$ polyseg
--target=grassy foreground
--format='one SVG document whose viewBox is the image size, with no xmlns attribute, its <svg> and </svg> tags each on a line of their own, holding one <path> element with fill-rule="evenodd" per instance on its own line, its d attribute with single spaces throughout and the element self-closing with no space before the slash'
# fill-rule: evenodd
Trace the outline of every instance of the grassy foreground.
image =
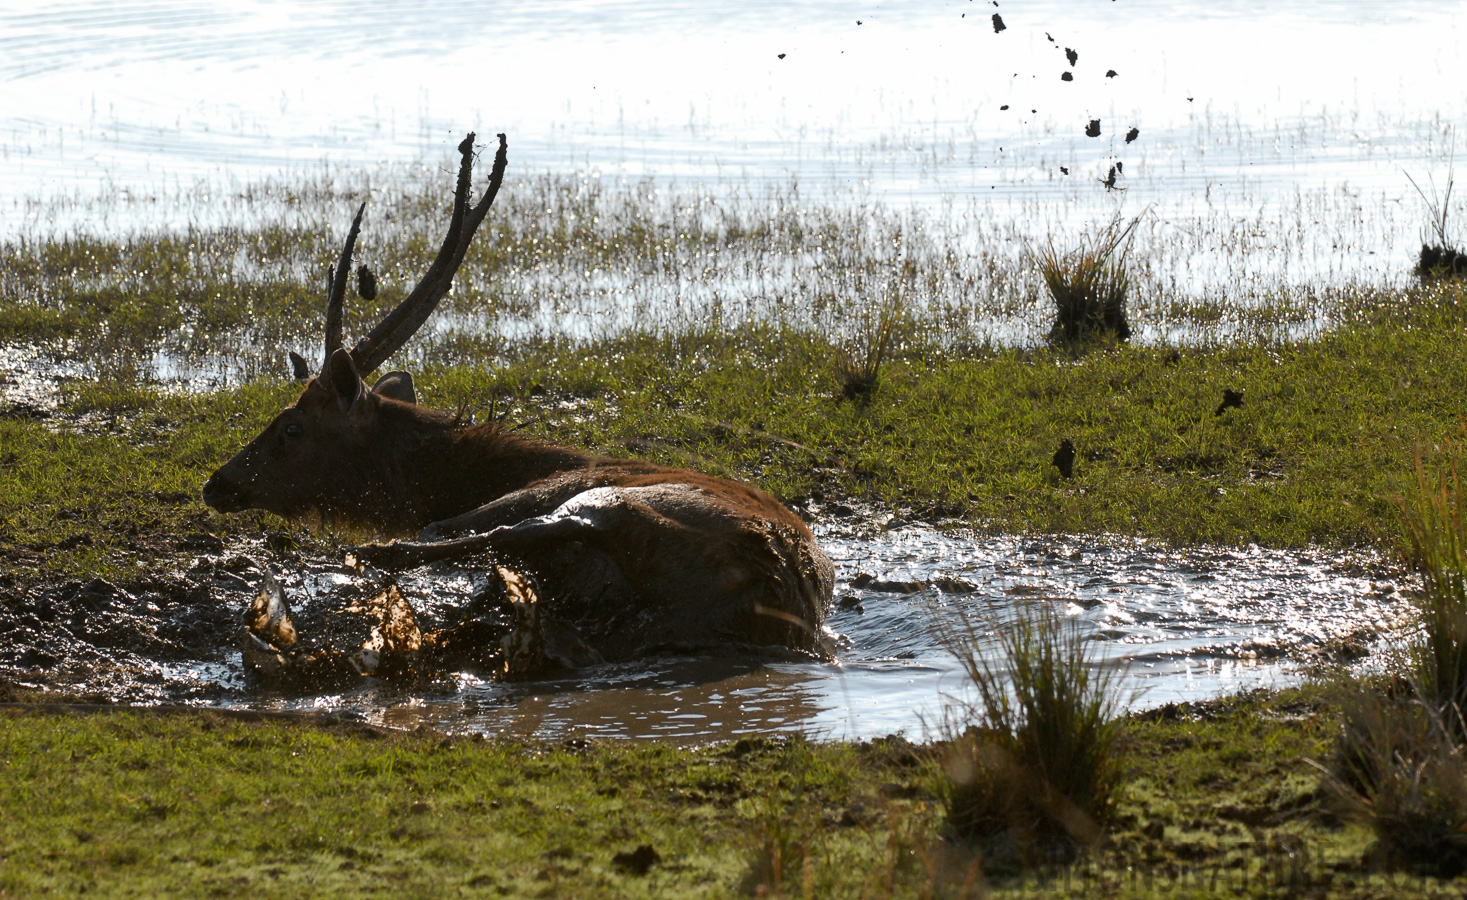
<svg viewBox="0 0 1467 900">
<path fill-rule="evenodd" d="M 614 742 L 539 744 L 391 732 L 328 722 L 139 711 L 75 713 L 17 703 L 0 712 L 0 896 L 76 895 L 101 896 L 740 896 L 945 897 L 999 895 L 1110 896 L 1235 895 L 1425 896 L 1449 886 L 1435 880 L 1373 871 L 1368 830 L 1334 817 L 1308 758 L 1325 758 L 1338 720 L 1316 688 L 1171 709 L 1124 721 L 1121 760 L 1127 776 L 1105 844 L 1071 864 L 979 876 L 972 851 L 943 837 L 943 807 L 935 801 L 941 748 L 915 747 L 898 738 L 858 745 L 755 738 L 697 749 Z"/>
</svg>

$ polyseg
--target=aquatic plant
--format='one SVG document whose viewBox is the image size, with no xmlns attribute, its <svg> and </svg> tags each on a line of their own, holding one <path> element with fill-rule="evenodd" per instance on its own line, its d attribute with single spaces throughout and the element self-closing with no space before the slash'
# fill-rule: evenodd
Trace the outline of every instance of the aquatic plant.
<svg viewBox="0 0 1467 900">
<path fill-rule="evenodd" d="M 1106 336 L 1123 341 L 1129 339 L 1131 331 L 1126 312 L 1126 302 L 1131 286 L 1125 267 L 1125 261 L 1139 217 L 1123 225 L 1117 215 L 1093 237 L 1082 239 L 1078 250 L 1061 254 L 1051 238 L 1037 255 L 1040 271 L 1055 305 L 1055 318 L 1050 333 L 1050 340 L 1059 343 L 1074 343 L 1089 337 Z"/>
<path fill-rule="evenodd" d="M 960 663 L 977 696 L 974 702 L 959 704 L 966 729 L 949 741 L 944 788 L 948 827 L 955 836 L 985 844 L 990 860 L 1030 863 L 1096 840 L 1112 809 L 1121 774 L 1116 747 L 1120 732 L 1118 713 L 1125 701 L 1117 687 L 1118 669 L 1096 664 L 1077 621 L 1061 616 L 1045 601 L 1018 606 L 1012 621 L 1000 623 L 991 615 L 977 621 L 934 615 L 939 640 Z M 996 639 L 997 653 L 993 653 L 989 635 Z"/>
<path fill-rule="evenodd" d="M 1443 471 L 1433 473 L 1418 456 L 1415 492 L 1401 499 L 1404 562 L 1421 577 L 1421 587 L 1414 597 L 1420 619 L 1420 633 L 1409 649 L 1409 676 L 1432 713 L 1454 724 L 1459 738 L 1467 738 L 1462 725 L 1462 711 L 1467 709 L 1467 524 L 1463 518 L 1467 495 L 1458 473 L 1464 445 L 1459 441 L 1445 439 Z"/>
<path fill-rule="evenodd" d="M 853 339 L 836 348 L 834 361 L 841 397 L 848 400 L 865 400 L 879 387 L 880 369 L 883 362 L 889 356 L 898 323 L 906 316 L 908 303 L 905 283 L 916 274 L 912 263 L 906 261 L 903 265 L 903 278 L 896 284 L 888 287 L 885 299 L 876 310 L 863 309 L 860 331 Z"/>
<path fill-rule="evenodd" d="M 1448 236 L 1449 204 L 1453 186 L 1453 168 L 1450 162 L 1444 191 L 1439 198 L 1434 181 L 1429 182 L 1431 189 L 1430 198 L 1409 173 L 1404 173 L 1427 208 L 1429 233 L 1423 242 L 1413 274 L 1424 281 L 1467 275 L 1467 254 L 1454 247 Z"/>
</svg>

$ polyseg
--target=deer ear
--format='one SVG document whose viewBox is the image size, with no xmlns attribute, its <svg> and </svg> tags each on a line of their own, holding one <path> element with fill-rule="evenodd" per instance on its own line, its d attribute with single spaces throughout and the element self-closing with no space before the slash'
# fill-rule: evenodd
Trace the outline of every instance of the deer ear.
<svg viewBox="0 0 1467 900">
<path fill-rule="evenodd" d="M 372 388 L 372 392 L 381 396 L 406 403 L 415 405 L 417 401 L 413 380 L 410 373 L 402 371 L 393 371 L 384 375 L 375 382 Z"/>
<path fill-rule="evenodd" d="M 339 348 L 332 353 L 327 365 L 326 372 L 330 385 L 343 409 L 349 411 L 355 408 L 364 395 L 364 386 L 349 351 L 344 348 Z"/>
<path fill-rule="evenodd" d="M 289 357 L 292 367 L 293 374 L 292 376 L 295 380 L 304 382 L 310 379 L 311 375 L 310 369 L 306 360 L 301 356 L 293 351 L 289 351 Z"/>
</svg>

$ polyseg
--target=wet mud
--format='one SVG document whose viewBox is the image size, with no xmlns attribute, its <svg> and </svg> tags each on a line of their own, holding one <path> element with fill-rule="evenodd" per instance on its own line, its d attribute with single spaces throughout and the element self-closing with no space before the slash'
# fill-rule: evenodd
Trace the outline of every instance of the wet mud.
<svg viewBox="0 0 1467 900">
<path fill-rule="evenodd" d="M 373 571 L 363 575 L 340 561 L 309 555 L 271 553 L 269 537 L 241 548 L 248 552 L 197 556 L 165 574 L 122 585 L 98 579 L 22 587 L 11 577 L 0 590 L 0 676 L 11 693 L 38 692 L 60 700 L 127 703 L 246 703 L 268 697 L 308 697 L 359 688 L 367 681 L 390 680 L 406 688 L 426 686 L 452 672 L 507 680 L 597 662 L 577 656 L 553 623 L 539 621 L 533 588 L 513 571 L 484 562 L 466 567 L 433 566 L 399 580 Z M 193 543 L 222 550 L 218 540 L 204 535 Z"/>
<path fill-rule="evenodd" d="M 545 666 L 557 636 L 534 620 L 493 562 L 433 565 L 391 577 L 347 567 L 342 559 L 261 539 L 218 548 L 197 537 L 198 550 L 160 557 L 157 575 L 122 585 L 94 579 L 23 587 L 10 575 L 0 587 L 0 700 L 34 699 L 336 714 L 375 725 L 548 738 L 587 736 L 695 742 L 793 730 L 818 736 L 862 738 L 898 732 L 924 736 L 965 696 L 963 673 L 932 636 L 932 615 L 1002 617 L 1022 603 L 1053 602 L 1091 631 L 1101 664 L 1124 667 L 1125 702 L 1137 708 L 1204 699 L 1254 687 L 1285 686 L 1321 665 L 1369 666 L 1384 653 L 1410 612 L 1397 577 L 1374 557 L 1250 548 L 1168 548 L 1128 539 L 985 537 L 910 522 L 865 509 L 843 522 L 817 515 L 819 539 L 838 567 L 837 601 L 826 624 L 835 662 L 738 652 L 718 655 L 672 652 L 614 662 L 568 659 Z M 283 638 L 277 601 L 287 607 L 291 639 Z"/>
</svg>

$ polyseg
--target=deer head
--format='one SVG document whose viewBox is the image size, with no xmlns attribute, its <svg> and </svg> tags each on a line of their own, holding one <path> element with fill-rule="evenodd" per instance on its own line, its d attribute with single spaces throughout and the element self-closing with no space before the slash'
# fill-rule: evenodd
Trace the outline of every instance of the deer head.
<svg viewBox="0 0 1467 900">
<path fill-rule="evenodd" d="M 445 415 L 417 407 L 412 377 L 406 372 L 389 372 L 368 389 L 363 381 L 415 334 L 449 290 L 477 227 L 486 216 L 501 185 L 507 162 L 507 140 L 502 133 L 486 190 L 477 204 L 469 205 L 475 134 L 470 133 L 458 148 L 461 157 L 450 227 L 431 266 L 409 295 L 349 351 L 342 344 L 342 314 L 347 281 L 366 203 L 357 210 L 338 263 L 331 271 L 321 369 L 308 383 L 295 404 L 281 412 L 262 432 L 209 478 L 203 489 L 204 502 L 221 513 L 256 508 L 291 517 L 312 510 L 362 524 L 413 527 L 413 513 L 405 507 L 408 487 L 402 467 L 404 455 L 419 443 L 425 430 L 442 424 Z"/>
</svg>

